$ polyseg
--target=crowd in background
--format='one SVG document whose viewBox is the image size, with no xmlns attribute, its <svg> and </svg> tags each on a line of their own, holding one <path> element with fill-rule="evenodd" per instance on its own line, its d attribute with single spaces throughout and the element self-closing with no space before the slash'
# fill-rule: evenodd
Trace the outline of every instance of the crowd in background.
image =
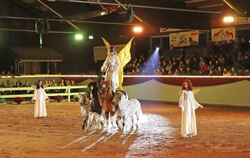
<svg viewBox="0 0 250 158">
<path fill-rule="evenodd" d="M 179 49 L 174 52 L 176 53 L 170 53 L 166 55 L 159 56 L 159 60 L 153 63 L 151 59 L 149 63 L 143 56 L 132 59 L 129 64 L 128 63 L 124 69 L 124 74 L 131 75 L 214 75 L 233 76 L 241 74 L 242 72 L 249 71 L 250 67 L 249 50 L 250 52 L 250 43 L 242 38 L 241 40 L 229 41 L 220 42 L 216 43 L 209 41 L 208 46 L 208 52 L 205 56 L 201 56 L 185 55 L 187 54 L 184 49 Z"/>
<path fill-rule="evenodd" d="M 76 84 L 74 80 L 67 80 L 61 79 L 59 83 L 55 83 L 57 82 L 53 79 L 54 80 L 45 80 L 44 84 L 43 82 L 44 87 L 48 87 L 63 86 L 76 86 Z M 18 87 L 32 87 L 32 83 L 31 85 L 27 79 L 23 84 L 20 79 L 18 81 L 14 83 L 13 81 L 7 80 L 6 79 L 6 83 L 2 83 L 1 86 L 1 87 L 5 88 Z M 35 85 L 34 83 L 33 85 Z"/>
<path fill-rule="evenodd" d="M 209 41 L 207 45 L 207 49 L 206 53 L 199 53 L 199 55 L 194 55 L 195 53 L 190 52 L 185 48 L 176 48 L 170 47 L 167 53 L 165 53 L 155 60 L 149 62 L 149 57 L 148 59 L 145 55 L 141 55 L 137 57 L 132 57 L 131 61 L 124 67 L 124 74 L 129 75 L 222 75 L 226 76 L 245 75 L 249 75 L 250 63 L 250 41 L 246 41 L 243 37 L 240 40 L 236 39 L 236 40 L 216 42 Z M 55 79 L 51 81 L 45 81 L 44 85 L 50 86 L 61 85 L 75 85 L 74 81 L 65 80 L 59 83 L 55 83 Z M 4 86 L 11 87 L 18 87 L 22 85 L 22 82 L 13 83 L 9 81 Z M 0 76 L 12 76 L 11 71 L 2 71 Z M 97 74 L 93 71 L 90 71 L 88 74 Z M 97 66 L 99 71 L 99 67 L 104 63 L 102 62 Z M 24 85 L 30 85 L 27 80 Z"/>
<path fill-rule="evenodd" d="M 48 87 L 65 86 L 76 86 L 76 84 L 74 80 L 67 80 L 61 79 L 59 83 L 58 83 L 53 79 L 51 80 L 45 80 L 45 82 L 43 84 L 44 87 Z M 8 88 L 29 87 L 33 87 L 35 86 L 35 82 L 33 85 L 28 82 L 30 81 L 26 80 L 23 84 L 20 79 L 18 81 L 14 83 L 13 81 L 8 80 L 7 79 L 5 83 L 1 83 L 1 87 L 4 88 Z M 19 91 L 19 90 L 17 91 L 5 91 L 4 94 L 29 94 L 34 92 L 32 91 L 25 91 L 27 90 L 21 91 L 23 90 Z M 46 90 L 47 93 L 64 93 L 65 91 L 65 89 L 60 90 L 56 90 L 52 89 L 54 90 Z M 73 89 L 70 91 L 75 92 L 77 91 L 77 89 Z"/>
<path fill-rule="evenodd" d="M 3 70 L 0 75 L 3 76 L 12 76 L 13 75 L 10 70 L 7 71 Z"/>
</svg>

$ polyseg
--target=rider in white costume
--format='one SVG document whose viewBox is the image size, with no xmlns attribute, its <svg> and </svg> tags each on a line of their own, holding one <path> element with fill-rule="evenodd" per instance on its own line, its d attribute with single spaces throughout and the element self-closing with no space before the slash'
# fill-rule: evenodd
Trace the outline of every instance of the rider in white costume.
<svg viewBox="0 0 250 158">
<path fill-rule="evenodd" d="M 111 84 L 110 85 L 113 92 L 117 91 L 116 90 L 119 86 L 119 78 L 118 69 L 120 68 L 121 64 L 119 59 L 117 55 L 114 53 L 115 51 L 114 47 L 110 47 L 110 55 L 107 56 L 105 61 L 102 66 L 101 69 L 102 72 L 105 72 L 105 79 L 106 81 L 110 81 Z"/>
</svg>

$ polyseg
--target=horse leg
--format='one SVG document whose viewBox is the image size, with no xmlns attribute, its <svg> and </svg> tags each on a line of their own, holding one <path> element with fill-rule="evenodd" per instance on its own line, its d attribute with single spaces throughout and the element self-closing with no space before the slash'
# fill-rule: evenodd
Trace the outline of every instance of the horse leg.
<svg viewBox="0 0 250 158">
<path fill-rule="evenodd" d="M 84 130 L 86 122 L 84 119 L 82 126 L 82 130 Z"/>
<path fill-rule="evenodd" d="M 123 132 L 125 133 L 128 127 L 128 116 L 124 116 L 123 119 Z"/>
<path fill-rule="evenodd" d="M 92 123 L 93 116 L 93 112 L 89 112 L 89 116 L 87 125 L 86 132 L 88 132 L 90 127 L 91 127 Z"/>
<path fill-rule="evenodd" d="M 109 112 L 105 112 L 105 118 L 106 118 L 105 122 L 105 126 L 109 129 Z"/>
<path fill-rule="evenodd" d="M 116 116 L 114 112 L 111 112 L 111 118 L 110 116 L 111 120 L 111 125 L 116 128 L 118 128 L 117 125 L 116 120 L 117 122 L 117 114 Z"/>
<path fill-rule="evenodd" d="M 101 121 L 101 117 L 97 112 L 95 115 L 96 121 L 98 125 L 98 128 L 101 129 L 102 127 Z"/>
<path fill-rule="evenodd" d="M 117 115 L 116 124 L 120 131 L 121 129 L 122 131 L 122 128 L 120 124 L 120 123 L 122 119 L 122 117 L 118 116 Z"/>
<path fill-rule="evenodd" d="M 135 124 L 136 118 L 135 120 L 135 115 L 132 115 L 131 118 L 133 130 L 136 130 L 136 125 Z"/>
<path fill-rule="evenodd" d="M 125 127 L 125 116 L 122 116 L 122 129 L 126 128 Z"/>
</svg>

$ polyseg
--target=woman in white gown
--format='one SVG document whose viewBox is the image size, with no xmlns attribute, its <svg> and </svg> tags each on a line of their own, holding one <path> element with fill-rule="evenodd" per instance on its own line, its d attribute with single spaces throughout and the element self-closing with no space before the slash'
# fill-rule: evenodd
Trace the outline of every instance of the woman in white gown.
<svg viewBox="0 0 250 158">
<path fill-rule="evenodd" d="M 179 105 L 182 111 L 182 115 L 181 130 L 181 135 L 184 137 L 189 137 L 196 136 L 197 134 L 196 121 L 195 110 L 199 107 L 203 108 L 203 106 L 201 105 L 195 100 L 193 90 L 192 84 L 190 80 L 186 80 L 183 82 L 182 89 L 182 93 L 179 100 Z"/>
<path fill-rule="evenodd" d="M 46 117 L 47 115 L 46 107 L 45 102 L 46 99 L 49 99 L 43 87 L 42 82 L 40 79 L 37 84 L 36 89 L 35 88 L 33 96 L 32 101 L 32 103 L 34 99 L 35 101 L 35 106 L 34 113 L 34 117 Z"/>
</svg>

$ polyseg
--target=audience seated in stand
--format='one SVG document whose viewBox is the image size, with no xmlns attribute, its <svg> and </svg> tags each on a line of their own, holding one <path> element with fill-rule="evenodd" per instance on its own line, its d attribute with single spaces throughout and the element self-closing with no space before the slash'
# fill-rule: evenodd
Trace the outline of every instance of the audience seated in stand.
<svg viewBox="0 0 250 158">
<path fill-rule="evenodd" d="M 172 75 L 174 72 L 174 75 L 224 75 L 229 76 L 242 75 L 250 69 L 250 61 L 249 57 L 250 53 L 250 43 L 243 39 L 239 41 L 237 39 L 234 41 L 226 41 L 215 43 L 209 40 L 207 51 L 208 52 L 207 56 L 187 56 L 183 49 L 168 56 L 159 56 L 159 64 L 158 68 L 154 63 L 147 63 L 145 59 L 142 55 L 136 58 L 132 58 L 132 60 L 125 66 L 124 70 L 124 74 L 131 75 L 166 75 Z M 170 49 L 173 51 L 174 47 Z"/>
</svg>

